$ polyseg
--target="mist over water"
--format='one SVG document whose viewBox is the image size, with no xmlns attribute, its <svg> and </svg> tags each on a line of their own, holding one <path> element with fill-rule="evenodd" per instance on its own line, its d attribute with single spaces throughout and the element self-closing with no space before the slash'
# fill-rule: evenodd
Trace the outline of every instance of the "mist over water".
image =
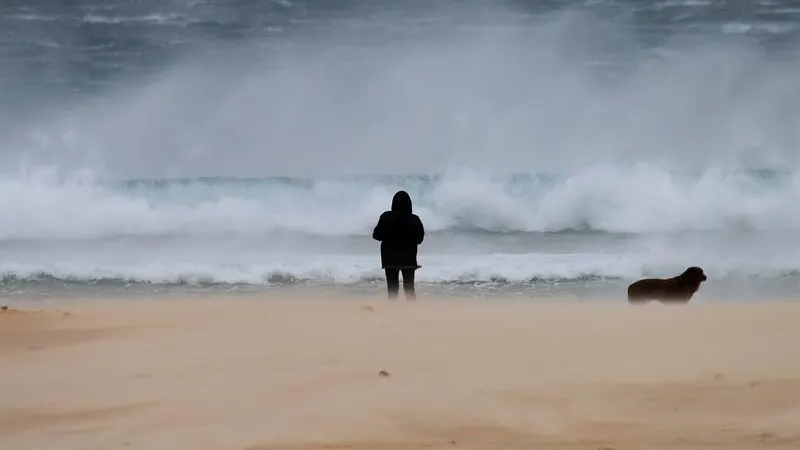
<svg viewBox="0 0 800 450">
<path fill-rule="evenodd" d="M 788 3 L 656 2 L 438 2 L 416 1 L 401 4 L 372 2 L 142 2 L 137 5 L 84 2 L 68 7 L 4 3 L 0 52 L 5 68 L 0 76 L 0 247 L 5 290 L 13 295 L 37 283 L 135 282 L 246 285 L 381 282 L 377 246 L 368 235 L 396 189 L 408 189 L 429 233 L 421 252 L 420 281 L 485 291 L 496 287 L 548 292 L 562 286 L 613 295 L 630 279 L 644 275 L 667 276 L 690 265 L 702 265 L 709 274 L 709 293 L 794 290 L 800 265 L 798 156 L 800 139 L 799 12 Z"/>
</svg>

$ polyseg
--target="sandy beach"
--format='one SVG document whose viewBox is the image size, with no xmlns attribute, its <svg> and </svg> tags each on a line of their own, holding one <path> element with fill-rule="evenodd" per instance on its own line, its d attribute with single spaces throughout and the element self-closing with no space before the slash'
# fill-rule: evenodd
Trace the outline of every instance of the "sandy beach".
<svg viewBox="0 0 800 450">
<path fill-rule="evenodd" d="M 0 315 L 0 449 L 238 449 L 257 450 L 342 448 L 355 449 L 562 449 L 579 450 L 800 448 L 800 302 L 705 303 L 681 307 L 654 305 L 636 307 L 608 302 L 578 303 L 499 301 L 420 300 L 414 303 L 344 299 L 223 299 L 86 301 L 15 305 Z"/>
</svg>

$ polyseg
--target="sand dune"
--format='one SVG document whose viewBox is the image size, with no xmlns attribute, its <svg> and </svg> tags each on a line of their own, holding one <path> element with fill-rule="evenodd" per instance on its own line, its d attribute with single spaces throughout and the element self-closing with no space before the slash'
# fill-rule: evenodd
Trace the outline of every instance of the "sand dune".
<svg viewBox="0 0 800 450">
<path fill-rule="evenodd" d="M 800 303 L 694 304 L 687 307 L 630 307 L 626 304 L 540 303 L 444 300 L 407 302 L 336 300 L 195 299 L 191 300 L 65 302 L 39 311 L 33 303 L 0 313 L 0 449 L 250 449 L 504 449 L 711 449 L 800 448 Z"/>
</svg>

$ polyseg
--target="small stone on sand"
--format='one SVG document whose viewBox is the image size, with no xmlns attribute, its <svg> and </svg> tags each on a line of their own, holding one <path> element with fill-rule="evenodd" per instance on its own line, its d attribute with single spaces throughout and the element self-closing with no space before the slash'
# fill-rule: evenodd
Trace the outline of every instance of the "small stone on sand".
<svg viewBox="0 0 800 450">
<path fill-rule="evenodd" d="M 389 375 L 389 373 L 387 371 L 383 370 L 379 370 L 378 373 L 379 376 L 384 377 L 388 377 Z"/>
</svg>

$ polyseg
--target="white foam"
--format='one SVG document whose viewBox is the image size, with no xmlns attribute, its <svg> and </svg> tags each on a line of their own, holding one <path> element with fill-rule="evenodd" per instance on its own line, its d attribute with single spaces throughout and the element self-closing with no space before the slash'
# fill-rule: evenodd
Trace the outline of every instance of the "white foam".
<svg viewBox="0 0 800 450">
<path fill-rule="evenodd" d="M 648 164 L 627 168 L 600 166 L 571 174 L 552 184 L 535 181 L 509 182 L 472 173 L 450 173 L 431 186 L 410 179 L 407 186 L 393 182 L 322 181 L 306 187 L 272 181 L 250 186 L 189 184 L 150 189 L 120 189 L 87 181 L 59 181 L 47 176 L 37 175 L 20 179 L 0 178 L 0 239 L 100 238 L 127 235 L 222 235 L 256 236 L 279 231 L 328 236 L 369 235 L 379 214 L 388 208 L 394 189 L 405 188 L 412 192 L 416 209 L 429 231 L 460 229 L 496 231 L 543 231 L 586 230 L 633 233 L 653 233 L 695 231 L 800 231 L 800 212 L 788 206 L 800 203 L 800 179 L 794 174 L 764 180 L 753 174 L 732 174 L 711 169 L 694 180 L 682 174 L 673 174 Z"/>
<path fill-rule="evenodd" d="M 137 16 L 114 16 L 91 14 L 87 14 L 82 19 L 84 22 L 94 24 L 111 24 L 134 23 L 163 24 L 179 24 L 184 25 L 191 21 L 177 14 L 152 14 Z"/>
<path fill-rule="evenodd" d="M 191 256 L 178 254 L 167 254 L 154 251 L 120 255 L 111 259 L 88 254 L 66 258 L 29 258 L 27 263 L 0 263 L 0 274 L 25 278 L 47 275 L 56 278 L 84 282 L 106 279 L 156 283 L 218 283 L 273 284 L 292 279 L 333 283 L 354 283 L 372 279 L 383 280 L 378 255 L 328 254 L 267 254 L 258 256 L 191 252 Z M 545 284 L 606 278 L 628 280 L 644 276 L 673 276 L 692 264 L 702 265 L 712 280 L 717 281 L 730 277 L 740 278 L 754 276 L 764 278 L 790 276 L 800 264 L 800 254 L 795 254 L 792 260 L 739 258 L 723 260 L 711 256 L 668 254 L 583 254 L 469 254 L 460 256 L 421 254 L 422 269 L 417 272 L 417 281 L 432 283 L 521 283 Z"/>
</svg>

